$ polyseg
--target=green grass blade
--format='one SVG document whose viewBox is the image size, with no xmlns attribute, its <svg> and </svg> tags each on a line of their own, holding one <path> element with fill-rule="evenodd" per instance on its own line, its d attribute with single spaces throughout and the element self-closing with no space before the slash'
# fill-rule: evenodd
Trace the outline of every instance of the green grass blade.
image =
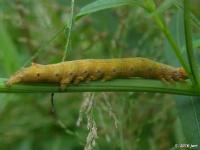
<svg viewBox="0 0 200 150">
<path fill-rule="evenodd" d="M 151 15 L 153 16 L 156 15 L 161 14 L 165 11 L 172 6 L 174 6 L 174 4 L 177 3 L 175 2 L 179 0 L 165 0 L 154 12 L 153 11 Z"/>
<path fill-rule="evenodd" d="M 191 18 L 193 23 L 196 28 L 200 30 L 200 21 L 192 12 L 191 14 Z M 182 1 L 175 1 L 175 6 L 178 8 L 183 10 L 183 8 Z"/>
<path fill-rule="evenodd" d="M 180 118 L 182 127 L 183 128 L 183 132 L 185 136 L 185 141 L 186 143 L 195 144 L 200 144 L 200 140 L 199 142 L 200 136 L 200 99 L 199 97 L 190 96 L 177 96 L 176 99 L 176 105 L 178 109 L 178 114 Z"/>
<path fill-rule="evenodd" d="M 178 95 L 180 96 L 175 96 L 176 108 L 178 112 L 178 116 L 180 119 L 180 121 L 182 129 L 180 132 L 183 132 L 184 136 L 182 137 L 179 138 L 184 139 L 184 143 L 191 143 L 197 144 L 197 142 L 199 139 L 199 134 L 198 130 L 199 126 L 199 118 L 195 117 L 196 115 L 197 117 L 200 112 L 199 110 L 200 101 L 197 101 L 197 97 L 191 96 L 184 96 Z M 183 21 L 183 9 L 179 8 L 177 12 L 172 19 L 170 26 L 171 32 L 173 37 L 177 42 L 179 46 L 185 45 L 184 30 Z M 172 58 L 170 48 L 172 48 L 168 46 L 167 48 L 166 46 L 166 57 L 170 63 L 172 65 L 176 66 L 178 65 L 176 60 Z M 183 50 L 182 53 L 185 53 L 186 51 L 185 49 L 181 49 Z"/>
<path fill-rule="evenodd" d="M 64 52 L 63 55 L 62 61 L 65 61 L 67 54 L 68 50 L 69 52 L 69 47 L 71 39 L 71 35 L 73 23 L 74 17 L 74 0 L 71 0 L 71 12 L 69 24 L 68 28 L 69 30 L 68 29 L 67 39 Z"/>
<path fill-rule="evenodd" d="M 162 20 L 162 16 L 161 14 L 159 15 L 160 14 L 155 14 L 153 17 L 154 20 L 157 25 L 163 33 L 167 39 L 172 48 L 172 49 L 174 52 L 176 56 L 180 63 L 189 75 L 190 77 L 190 68 L 188 66 L 186 61 L 181 53 L 181 51 L 179 47 L 173 37 L 165 23 L 163 19 Z M 145 4 L 144 3 L 144 8 L 147 12 L 152 13 L 155 11 L 156 11 L 156 6 L 153 0 L 146 0 L 149 2 Z"/>
<path fill-rule="evenodd" d="M 195 39 L 192 41 L 194 49 L 195 48 L 200 48 L 200 37 L 199 39 Z"/>
<path fill-rule="evenodd" d="M 0 54 L 1 52 L 0 56 L 4 66 L 3 65 L 6 75 L 12 74 L 14 72 L 18 69 L 20 65 L 20 61 L 18 60 L 20 60 L 19 55 L 14 44 L 13 43 L 8 32 L 7 31 L 2 21 L 0 21 Z"/>
<path fill-rule="evenodd" d="M 169 25 L 169 29 L 167 29 L 171 32 L 169 33 L 172 33 L 172 37 L 175 39 L 178 46 L 179 47 L 181 47 L 181 54 L 183 55 L 184 59 L 187 59 L 186 53 L 186 49 L 184 49 L 185 43 L 184 30 L 183 11 L 182 9 L 178 9 L 177 11 L 172 18 L 170 23 Z M 165 44 L 165 55 L 166 53 L 165 57 L 168 61 L 168 65 L 169 64 L 173 66 L 178 66 L 179 64 L 175 56 L 174 56 L 172 48 L 169 42 L 165 41 L 164 46 Z M 171 61 L 172 60 L 174 61 Z"/>
<path fill-rule="evenodd" d="M 51 92 L 93 92 L 108 91 L 106 92 L 113 91 L 122 91 L 129 92 L 133 91 L 144 92 L 148 92 L 169 93 L 173 94 L 192 95 L 200 95 L 199 91 L 193 87 L 190 81 L 180 82 L 175 83 L 177 84 L 173 84 L 167 85 L 162 82 L 158 80 L 142 79 L 137 78 L 133 79 L 117 79 L 109 81 L 104 82 L 100 81 L 95 81 L 88 83 L 82 83 L 78 85 L 71 85 L 67 88 L 65 90 L 61 91 L 59 85 L 57 84 L 38 83 L 32 84 L 17 84 L 10 87 L 6 87 L 5 84 L 6 79 L 4 78 L 0 78 L 0 93 L 30 93 L 37 92 L 35 93 L 42 92 L 40 93 Z"/>
<path fill-rule="evenodd" d="M 31 57 L 32 58 L 28 58 L 23 64 L 23 67 L 27 66 L 28 64 L 41 54 L 42 51 L 52 42 L 64 31 L 65 27 L 64 25 L 63 27 L 58 30 L 57 32 L 53 33 L 53 35 L 48 39 L 47 40 L 47 41 L 42 42 L 42 44 L 38 47 L 36 51 Z"/>
<path fill-rule="evenodd" d="M 82 8 L 81 9 L 80 11 L 76 16 L 77 19 L 83 16 L 93 13 L 103 10 L 116 7 L 127 5 L 137 5 L 140 3 L 134 0 L 98 0 L 96 1 L 91 3 L 87 5 Z"/>
<path fill-rule="evenodd" d="M 198 69 L 195 57 L 193 56 L 195 55 L 193 50 L 192 39 L 192 31 L 190 15 L 190 4 L 189 0 L 184 0 L 184 18 L 185 32 L 186 48 L 187 52 L 188 60 L 191 70 L 192 78 L 193 82 L 199 86 L 200 84 L 198 78 L 199 74 L 198 73 Z"/>
<path fill-rule="evenodd" d="M 193 39 L 192 44 L 194 49 L 195 48 L 200 48 L 200 38 L 196 38 L 198 39 Z M 182 45 L 182 50 L 185 51 L 186 51 L 186 49 L 185 44 L 183 47 Z"/>
</svg>

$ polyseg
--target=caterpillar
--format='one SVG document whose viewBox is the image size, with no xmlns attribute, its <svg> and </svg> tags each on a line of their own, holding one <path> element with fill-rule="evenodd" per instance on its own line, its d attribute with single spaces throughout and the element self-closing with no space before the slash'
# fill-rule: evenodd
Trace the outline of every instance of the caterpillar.
<svg viewBox="0 0 200 150">
<path fill-rule="evenodd" d="M 157 79 L 169 82 L 178 81 L 184 80 L 188 78 L 188 77 L 185 71 L 182 67 L 177 68 L 164 64 L 146 58 L 136 57 L 134 58 L 107 59 L 88 59 L 68 61 L 55 64 L 44 65 L 40 64 L 32 63 L 31 67 L 24 68 L 16 73 L 16 74 L 10 77 L 6 83 L 6 85 L 10 86 L 14 84 L 24 82 L 24 83 L 29 82 L 52 82 L 59 83 L 62 90 L 71 83 L 75 83 L 77 84 L 82 81 L 88 81 L 102 79 L 103 81 L 110 80 L 116 78 L 126 78 L 137 77 Z"/>
</svg>

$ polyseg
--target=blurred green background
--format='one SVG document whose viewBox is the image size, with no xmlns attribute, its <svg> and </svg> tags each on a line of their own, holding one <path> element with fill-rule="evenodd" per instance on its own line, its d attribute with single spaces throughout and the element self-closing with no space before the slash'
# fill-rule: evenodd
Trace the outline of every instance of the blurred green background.
<svg viewBox="0 0 200 150">
<path fill-rule="evenodd" d="M 111 93 L 93 93 L 91 108 L 89 108 L 89 113 L 83 108 L 89 94 L 77 93 L 73 93 L 55 94 L 55 107 L 57 111 L 59 120 L 56 120 L 50 111 L 51 106 L 50 99 L 50 94 L 0 94 L 0 149 L 5 150 L 62 150 L 66 149 L 79 150 L 83 149 L 86 144 L 88 133 L 92 133 L 87 128 L 88 118 L 95 122 L 98 136 L 94 149 L 127 150 L 132 150 L 136 149 L 143 150 L 167 150 L 173 148 L 176 143 L 188 143 L 184 135 L 176 106 L 176 97 L 172 95 L 129 92 L 124 92 Z M 62 58 L 66 43 L 68 30 L 61 30 L 65 24 L 69 22 L 71 10 L 70 7 L 71 0 L 39 0 L 35 1 L 27 0 L 0 0 L 0 77 L 8 77 L 23 66 L 37 51 L 42 45 L 41 52 L 33 61 L 44 64 L 60 62 Z M 84 17 L 74 22 L 72 32 L 70 48 L 67 54 L 67 60 L 90 58 L 134 57 L 138 56 L 150 58 L 158 61 L 178 66 L 175 56 L 170 52 L 170 47 L 165 38 L 148 13 L 143 9 L 139 7 L 133 7 L 123 6 L 98 12 Z M 181 18 L 183 14 L 182 10 L 174 6 L 170 6 L 163 14 L 165 20 L 181 48 L 183 47 L 182 41 L 184 40 L 183 21 Z M 92 2 L 92 0 L 86 0 L 82 1 L 75 1 L 75 14 L 85 5 Z M 197 7 L 198 1 L 193 0 L 192 10 L 197 20 L 200 15 Z M 79 127 L 77 125 L 80 110 L 83 120 Z M 155 4 L 160 5 L 165 1 L 157 0 Z M 57 32 L 59 32 L 53 40 L 47 43 Z M 195 33 L 194 38 L 199 39 L 199 34 Z"/>
</svg>

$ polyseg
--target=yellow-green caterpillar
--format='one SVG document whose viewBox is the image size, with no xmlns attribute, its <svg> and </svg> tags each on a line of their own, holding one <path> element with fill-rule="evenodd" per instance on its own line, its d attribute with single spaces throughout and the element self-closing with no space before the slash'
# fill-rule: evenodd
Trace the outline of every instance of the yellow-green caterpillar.
<svg viewBox="0 0 200 150">
<path fill-rule="evenodd" d="M 9 79 L 6 83 L 9 87 L 10 86 L 16 83 L 25 82 L 53 82 L 61 84 L 60 85 L 62 89 L 71 83 L 78 83 L 82 81 L 88 81 L 101 79 L 104 80 L 110 80 L 116 78 L 124 78 L 137 77 L 157 79 L 167 81 L 178 81 L 186 79 L 187 75 L 183 68 L 177 68 L 164 64 L 145 58 L 136 57 L 134 58 L 107 59 L 88 59 L 69 61 L 59 63 L 55 64 L 44 65 L 32 63 L 32 65 L 19 71 Z"/>
</svg>

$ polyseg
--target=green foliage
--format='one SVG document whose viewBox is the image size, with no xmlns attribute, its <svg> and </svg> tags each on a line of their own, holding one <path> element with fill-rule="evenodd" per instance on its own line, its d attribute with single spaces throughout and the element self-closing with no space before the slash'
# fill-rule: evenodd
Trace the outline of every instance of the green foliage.
<svg viewBox="0 0 200 150">
<path fill-rule="evenodd" d="M 166 84 L 161 81 L 157 80 L 133 79 L 117 79 L 107 82 L 98 81 L 94 81 L 90 83 L 81 83 L 78 85 L 71 85 L 61 91 L 60 89 L 60 85 L 58 84 L 38 83 L 29 83 L 29 85 L 25 84 L 19 84 L 8 87 L 5 86 L 6 79 L 4 78 L 0 78 L 0 92 L 3 93 L 33 93 L 42 92 L 46 93 L 51 92 L 61 93 L 66 92 L 89 92 L 87 91 L 93 92 L 112 91 L 125 91 L 132 92 L 130 91 L 147 92 L 153 92 L 168 93 L 172 94 L 191 95 L 200 95 L 199 91 L 193 87 L 191 81 L 186 81 L 182 83 L 178 83 L 174 84 L 177 86 L 171 85 L 166 86 Z"/>
<path fill-rule="evenodd" d="M 8 33 L 7 34 L 7 30 L 4 25 L 3 22 L 0 22 L 0 39 L 1 45 L 0 43 L 1 56 L 0 54 L 1 60 L 5 63 L 3 64 L 5 65 L 0 67 L 4 68 L 6 75 L 8 75 L 12 73 L 14 73 L 14 71 L 16 71 L 19 66 L 20 62 L 19 64 L 20 61 L 18 57 L 19 54 L 17 53 L 16 48 L 11 39 Z"/>
<path fill-rule="evenodd" d="M 139 149 L 143 150 L 150 149 L 172 149 L 176 143 L 200 144 L 199 97 L 193 97 L 200 94 L 196 85 L 198 72 L 195 54 L 199 58 L 199 37 L 200 22 L 194 6 L 196 2 L 191 0 L 192 15 L 187 3 L 177 0 L 165 0 L 161 1 L 145 0 L 117 0 L 75 1 L 74 16 L 74 22 L 72 27 L 69 26 L 71 15 L 71 4 L 62 0 L 57 1 L 53 0 L 47 1 L 40 0 L 36 1 L 16 0 L 18 1 L 0 1 L 0 51 L 1 71 L 0 90 L 3 94 L 0 95 L 0 149 L 83 149 L 85 145 L 93 146 L 96 142 L 94 149 Z M 5 87 L 4 82 L 6 77 L 24 65 L 33 61 L 46 64 L 48 63 L 61 62 L 67 41 L 69 50 L 66 55 L 66 60 L 91 58 L 133 57 L 138 56 L 151 58 L 177 66 L 181 65 L 187 70 L 194 82 L 189 79 L 184 83 L 177 83 L 173 85 L 166 85 L 159 81 L 139 79 L 114 80 L 103 83 L 99 81 L 71 86 L 67 89 L 68 93 L 60 93 L 55 95 L 55 105 L 58 115 L 57 117 L 50 112 L 50 95 L 44 93 L 59 91 L 58 85 L 41 84 L 33 85 L 17 85 L 10 88 Z M 91 99 L 79 92 L 84 91 L 122 91 L 113 93 L 95 93 Z M 176 96 L 165 94 L 157 94 L 156 92 L 179 94 L 182 96 Z M 22 92 L 38 92 L 42 94 L 18 94 Z M 82 117 L 79 128 L 75 122 Z M 185 23 L 182 17 L 185 12 Z M 12 91 L 16 94 L 5 94 Z M 97 140 L 91 142 L 91 137 Z M 96 128 L 98 137 L 95 136 Z M 142 92 L 153 92 L 147 94 Z M 181 95 L 192 95 L 191 97 Z"/>
<path fill-rule="evenodd" d="M 117 7 L 128 5 L 131 5 L 129 6 L 137 4 L 138 6 L 139 2 L 136 0 L 111 0 L 107 1 L 103 0 L 98 0 L 94 2 L 89 4 L 82 8 L 81 9 L 77 15 L 75 16 L 78 18 L 92 13 L 97 12 L 101 10 L 108 9 L 112 8 Z"/>
</svg>

